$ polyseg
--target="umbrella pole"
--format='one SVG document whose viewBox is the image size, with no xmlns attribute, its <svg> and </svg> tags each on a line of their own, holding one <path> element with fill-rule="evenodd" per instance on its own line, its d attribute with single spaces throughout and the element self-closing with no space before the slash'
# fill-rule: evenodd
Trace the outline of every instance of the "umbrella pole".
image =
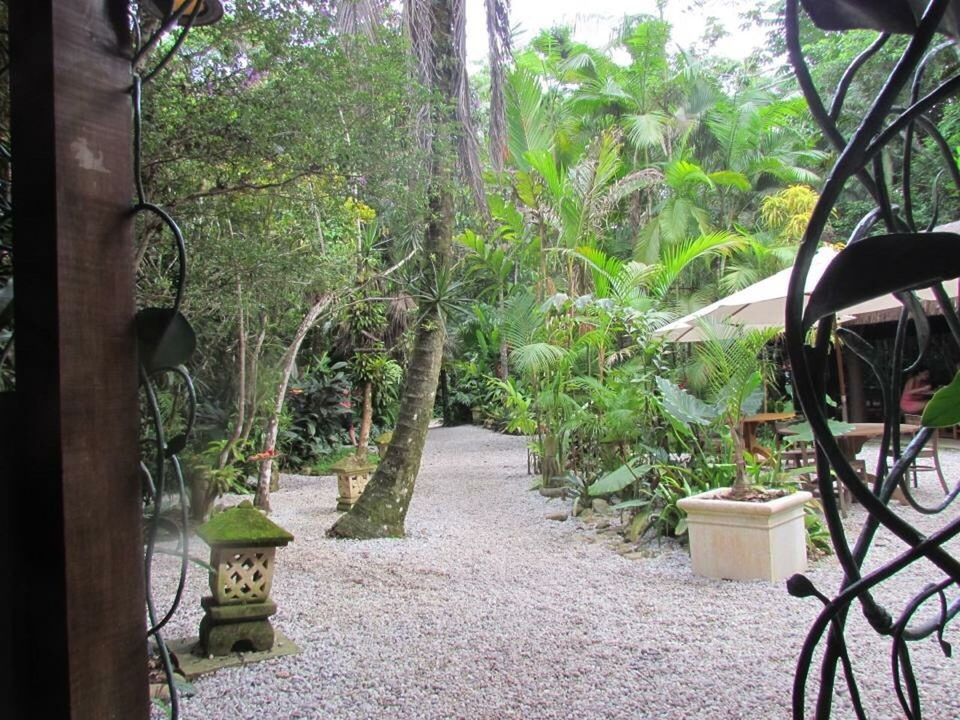
<svg viewBox="0 0 960 720">
<path fill-rule="evenodd" d="M 834 353 L 835 353 L 839 387 L 841 406 L 841 418 L 843 422 L 848 422 L 849 418 L 847 397 L 844 368 L 844 364 L 842 354 L 842 346 L 839 339 L 834 335 Z"/>
</svg>

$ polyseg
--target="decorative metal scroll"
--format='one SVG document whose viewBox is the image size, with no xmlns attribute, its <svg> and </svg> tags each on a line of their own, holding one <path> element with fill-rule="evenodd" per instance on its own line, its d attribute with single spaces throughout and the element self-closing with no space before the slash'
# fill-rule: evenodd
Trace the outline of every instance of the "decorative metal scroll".
<svg viewBox="0 0 960 720">
<path fill-rule="evenodd" d="M 0 36 L 0 99 L 4 105 L 0 109 L 0 190 L 0 392 L 12 390 L 14 380 L 13 360 L 14 342 L 13 312 L 14 302 L 12 225 L 11 168 L 9 113 L 8 101 L 9 97 L 9 50 L 6 35 L 7 28 L 3 26 Z M 7 19 L 4 12 L 3 21 Z"/>
<path fill-rule="evenodd" d="M 184 366 L 195 349 L 196 339 L 190 324 L 180 311 L 185 283 L 187 254 L 183 234 L 175 221 L 165 210 L 148 199 L 143 180 L 141 95 L 143 87 L 165 67 L 181 46 L 192 26 L 217 20 L 222 12 L 218 2 L 147 2 L 142 4 L 152 18 L 135 13 L 132 20 L 135 42 L 131 68 L 133 83 L 131 89 L 134 129 L 134 169 L 136 188 L 134 213 L 156 221 L 174 243 L 176 254 L 176 273 L 172 279 L 173 295 L 169 306 L 141 308 L 136 315 L 141 396 L 141 407 L 144 411 L 140 467 L 144 490 L 146 519 L 144 567 L 149 637 L 154 637 L 169 688 L 171 718 L 179 719 L 179 700 L 172 661 L 161 632 L 178 609 L 185 585 L 188 565 L 188 499 L 178 453 L 183 450 L 194 424 L 197 400 L 190 374 Z M 179 559 L 180 568 L 176 591 L 168 606 L 159 613 L 153 597 L 152 568 L 161 534 L 177 538 L 176 548 L 173 552 Z M 157 61 L 148 69 L 147 61 L 166 33 L 179 24 L 182 28 Z M 168 505 L 179 510 L 176 520 L 167 519 L 165 512 L 170 494 L 176 497 Z M 149 24 L 156 28 L 144 43 L 140 29 Z M 161 402 L 161 395 L 173 400 L 168 403 Z"/>
<path fill-rule="evenodd" d="M 960 519 L 945 520 L 937 531 L 925 536 L 910 522 L 910 513 L 896 513 L 888 505 L 898 487 L 915 511 L 936 516 L 960 493 L 960 483 L 945 492 L 943 499 L 927 507 L 912 494 L 905 472 L 936 431 L 924 427 L 905 448 L 901 448 L 899 399 L 904 375 L 923 360 L 930 343 L 930 325 L 915 291 L 931 288 L 954 340 L 960 345 L 960 319 L 941 283 L 960 276 L 960 235 L 934 231 L 938 215 L 937 184 L 933 184 L 932 214 L 922 220 L 917 216 L 912 161 L 918 134 L 923 133 L 941 152 L 945 177 L 960 189 L 960 175 L 951 150 L 936 127 L 937 110 L 960 89 L 960 75 L 930 81 L 932 62 L 954 46 L 953 40 L 935 45 L 938 34 L 956 35 L 960 13 L 958 0 L 803 0 L 804 9 L 824 29 L 875 29 L 883 34 L 849 66 L 827 107 L 809 73 L 799 41 L 799 0 L 787 0 L 786 34 L 791 63 L 816 121 L 838 155 L 807 228 L 792 274 L 785 317 L 787 346 L 798 400 L 813 429 L 817 445 L 817 470 L 825 517 L 845 580 L 830 598 L 800 574 L 790 579 L 787 589 L 797 597 L 817 597 L 824 606 L 808 634 L 798 661 L 793 690 L 793 717 L 805 718 L 815 653 L 822 651 L 814 717 L 830 718 L 838 671 L 842 671 L 857 718 L 867 718 L 845 631 L 848 614 L 859 609 L 876 633 L 890 640 L 892 686 L 905 718 L 921 719 L 920 683 L 911 661 L 910 644 L 935 637 L 947 658 L 951 652 L 942 635 L 960 609 L 960 601 L 948 594 L 960 579 L 960 562 L 944 546 L 960 532 Z M 827 425 L 824 380 L 826 361 L 837 314 L 862 302 L 893 292 L 903 305 L 892 352 L 882 355 L 872 344 L 847 328 L 836 331 L 848 349 L 860 356 L 882 387 L 885 425 L 874 482 L 861 482 Z M 876 205 L 857 227 L 804 306 L 803 291 L 812 260 L 840 194 L 851 183 L 859 183 Z M 846 96 L 861 70 L 893 32 L 909 34 L 909 42 L 852 136 L 846 137 L 840 127 Z M 891 577 L 918 562 L 938 576 L 895 611 L 881 605 L 873 593 Z M 832 474 L 840 479 L 868 514 L 853 544 L 846 538 L 832 489 Z M 903 542 L 903 551 L 896 559 L 863 573 L 864 560 L 881 525 Z M 899 206 L 892 203 L 894 189 L 888 162 L 891 153 L 899 159 Z M 906 357 L 908 332 L 916 333 L 919 356 Z M 816 325 L 811 344 L 805 340 Z"/>
</svg>

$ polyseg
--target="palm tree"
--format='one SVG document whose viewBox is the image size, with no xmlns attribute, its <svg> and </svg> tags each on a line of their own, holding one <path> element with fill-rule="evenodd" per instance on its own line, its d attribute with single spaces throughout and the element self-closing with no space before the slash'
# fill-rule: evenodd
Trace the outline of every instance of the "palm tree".
<svg viewBox="0 0 960 720">
<path fill-rule="evenodd" d="M 455 220 L 454 187 L 458 146 L 461 159 L 471 150 L 467 80 L 465 68 L 465 11 L 463 3 L 450 0 L 405 0 L 404 16 L 420 81 L 431 97 L 421 113 L 420 141 L 429 157 L 425 228 L 419 260 L 420 289 L 417 295 L 419 315 L 391 445 L 358 502 L 329 529 L 330 536 L 356 538 L 403 537 L 404 521 L 414 489 L 434 403 L 441 366 L 445 336 L 445 306 L 450 294 L 450 275 L 452 240 Z M 487 5 L 506 11 L 503 0 L 492 0 Z M 507 23 L 501 22 L 489 26 L 503 29 Z"/>
</svg>

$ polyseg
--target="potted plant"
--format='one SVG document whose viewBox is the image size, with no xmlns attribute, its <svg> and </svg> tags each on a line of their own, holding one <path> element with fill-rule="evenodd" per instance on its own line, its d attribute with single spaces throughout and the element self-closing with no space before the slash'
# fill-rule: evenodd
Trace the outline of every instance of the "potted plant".
<svg viewBox="0 0 960 720">
<path fill-rule="evenodd" d="M 677 506 L 686 513 L 692 568 L 697 575 L 721 579 L 744 580 L 761 579 L 776 583 L 806 569 L 807 553 L 805 518 L 805 506 L 813 497 L 808 491 L 785 489 L 771 489 L 767 484 L 754 486 L 748 489 L 735 484 L 732 488 L 713 489 L 678 501 Z M 776 480 L 771 469 L 745 452 L 749 463 L 760 469 L 758 480 L 765 474 L 772 480 Z"/>
<path fill-rule="evenodd" d="M 745 449 L 741 430 L 743 417 L 757 412 L 763 401 L 763 365 L 759 357 L 774 331 L 751 331 L 724 339 L 711 336 L 696 348 L 695 355 L 707 380 L 705 390 L 712 403 L 708 406 L 715 415 L 714 425 L 729 436 L 736 479 L 731 487 L 710 490 L 678 501 L 678 505 L 686 514 L 692 566 L 695 574 L 715 578 L 742 580 L 762 579 L 775 583 L 807 568 L 804 505 L 813 498 L 809 492 L 783 487 L 771 488 L 766 481 L 778 481 L 775 458 L 759 458 Z M 687 392 L 675 387 L 677 393 Z"/>
</svg>

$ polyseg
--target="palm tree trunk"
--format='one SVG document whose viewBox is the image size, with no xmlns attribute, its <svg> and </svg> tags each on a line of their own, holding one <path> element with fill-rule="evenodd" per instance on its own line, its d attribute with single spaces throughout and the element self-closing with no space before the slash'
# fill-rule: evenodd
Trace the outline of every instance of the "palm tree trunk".
<svg viewBox="0 0 960 720">
<path fill-rule="evenodd" d="M 357 503 L 331 527 L 327 534 L 334 537 L 357 538 L 403 537 L 404 533 L 404 521 L 413 492 L 430 421 L 443 351 L 444 332 L 440 323 L 426 319 L 419 326 L 409 364 L 396 426 L 387 452 Z"/>
<path fill-rule="evenodd" d="M 387 452 L 357 503 L 329 529 L 329 536 L 361 539 L 403 536 L 405 518 L 413 492 L 432 413 L 442 360 L 445 332 L 441 308 L 435 303 L 422 308 L 409 361 L 395 429 Z M 428 23 L 422 22 L 425 18 L 412 18 L 417 27 L 430 27 L 430 37 L 413 36 L 414 50 L 422 67 L 426 58 L 426 80 L 439 98 L 431 108 L 430 183 L 428 192 L 427 223 L 421 255 L 421 272 L 425 274 L 443 273 L 449 268 L 454 224 L 453 177 L 455 137 L 451 137 L 457 116 L 455 108 L 462 61 L 454 52 L 454 19 L 450 0 L 423 0 L 413 4 L 414 11 L 429 12 Z"/>
</svg>

